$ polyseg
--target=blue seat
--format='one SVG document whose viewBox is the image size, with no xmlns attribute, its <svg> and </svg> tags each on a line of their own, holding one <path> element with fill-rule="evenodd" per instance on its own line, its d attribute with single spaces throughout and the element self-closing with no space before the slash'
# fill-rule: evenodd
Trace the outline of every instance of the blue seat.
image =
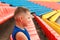
<svg viewBox="0 0 60 40">
<path fill-rule="evenodd" d="M 47 8 L 44 6 L 42 6 L 38 4 L 32 3 L 34 2 L 24 1 L 15 1 L 17 0 L 13 1 L 15 0 L 11 1 L 8 0 L 4 2 L 7 2 L 5 3 L 12 4 L 14 6 L 18 6 L 16 7 L 21 6 L 28 8 L 31 12 L 36 12 L 36 15 L 39 16 L 48 12 L 52 11 L 52 9 L 48 8 Z"/>
<path fill-rule="evenodd" d="M 25 1 L 29 1 L 27 0 L 0 0 L 0 1 L 5 2 L 10 2 L 8 1 L 12 2 L 16 2 Z"/>
</svg>

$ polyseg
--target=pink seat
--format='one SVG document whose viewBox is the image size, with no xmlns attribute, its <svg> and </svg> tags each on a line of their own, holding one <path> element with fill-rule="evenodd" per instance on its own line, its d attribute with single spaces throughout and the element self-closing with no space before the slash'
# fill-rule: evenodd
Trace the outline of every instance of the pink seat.
<svg viewBox="0 0 60 40">
<path fill-rule="evenodd" d="M 28 31 L 30 35 L 31 40 L 40 40 L 40 39 L 37 32 L 34 24 L 31 18 L 31 21 L 28 22 L 28 26 L 26 28 Z"/>
<path fill-rule="evenodd" d="M 42 6 L 47 6 L 45 7 L 50 8 L 56 10 L 60 10 L 60 4 L 56 2 L 48 2 L 44 1 L 46 2 L 42 1 L 31 1 L 37 4 L 40 4 Z"/>
</svg>

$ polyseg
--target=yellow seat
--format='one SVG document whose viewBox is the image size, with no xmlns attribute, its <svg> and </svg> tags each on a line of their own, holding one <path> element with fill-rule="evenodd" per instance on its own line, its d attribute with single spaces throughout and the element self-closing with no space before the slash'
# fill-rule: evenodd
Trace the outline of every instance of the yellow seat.
<svg viewBox="0 0 60 40">
<path fill-rule="evenodd" d="M 55 22 L 58 18 L 60 16 L 60 12 L 56 14 L 49 19 L 51 21 Z"/>
<path fill-rule="evenodd" d="M 54 13 L 52 14 L 51 13 L 45 14 L 45 16 L 43 15 L 42 18 L 47 24 L 50 25 L 57 33 L 60 34 L 60 26 L 57 26 L 58 24 L 54 22 L 52 22 L 48 20 L 48 18 L 55 14 Z M 48 15 L 48 14 L 51 14 L 51 15 Z M 45 17 L 46 16 L 46 17 Z M 57 24 L 57 25 L 56 25 Z"/>
<path fill-rule="evenodd" d="M 52 23 L 58 26 L 60 26 L 60 24 L 59 24 L 55 22 L 51 21 Z"/>
<path fill-rule="evenodd" d="M 48 18 L 57 13 L 56 9 L 55 11 L 53 11 L 44 15 L 43 14 L 43 18 Z"/>
<path fill-rule="evenodd" d="M 59 18 L 60 14 L 60 10 L 57 10 L 58 12 L 56 15 L 52 16 L 49 20 L 58 26 L 60 26 L 60 24 L 56 23 L 55 21 Z"/>
</svg>

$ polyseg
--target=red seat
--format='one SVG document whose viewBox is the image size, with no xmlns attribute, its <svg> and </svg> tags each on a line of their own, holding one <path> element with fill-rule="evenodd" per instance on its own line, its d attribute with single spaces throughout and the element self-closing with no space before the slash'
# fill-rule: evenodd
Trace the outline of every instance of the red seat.
<svg viewBox="0 0 60 40">
<path fill-rule="evenodd" d="M 35 15 L 34 14 L 35 19 L 42 29 L 45 34 L 48 38 L 50 40 L 60 40 L 60 35 L 54 30 L 47 24 L 39 17 Z"/>
</svg>

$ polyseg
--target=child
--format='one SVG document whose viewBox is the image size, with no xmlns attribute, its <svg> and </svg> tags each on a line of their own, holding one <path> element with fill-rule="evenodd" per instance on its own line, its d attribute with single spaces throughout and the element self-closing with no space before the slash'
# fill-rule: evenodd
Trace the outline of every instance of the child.
<svg viewBox="0 0 60 40">
<path fill-rule="evenodd" d="M 16 25 L 14 26 L 14 30 L 11 36 L 12 39 L 10 40 L 30 40 L 30 36 L 28 32 L 25 27 L 27 26 L 28 22 L 28 20 L 29 22 L 31 18 L 30 11 L 27 9 L 22 7 L 18 7 L 15 12 L 14 18 L 15 20 Z"/>
</svg>

